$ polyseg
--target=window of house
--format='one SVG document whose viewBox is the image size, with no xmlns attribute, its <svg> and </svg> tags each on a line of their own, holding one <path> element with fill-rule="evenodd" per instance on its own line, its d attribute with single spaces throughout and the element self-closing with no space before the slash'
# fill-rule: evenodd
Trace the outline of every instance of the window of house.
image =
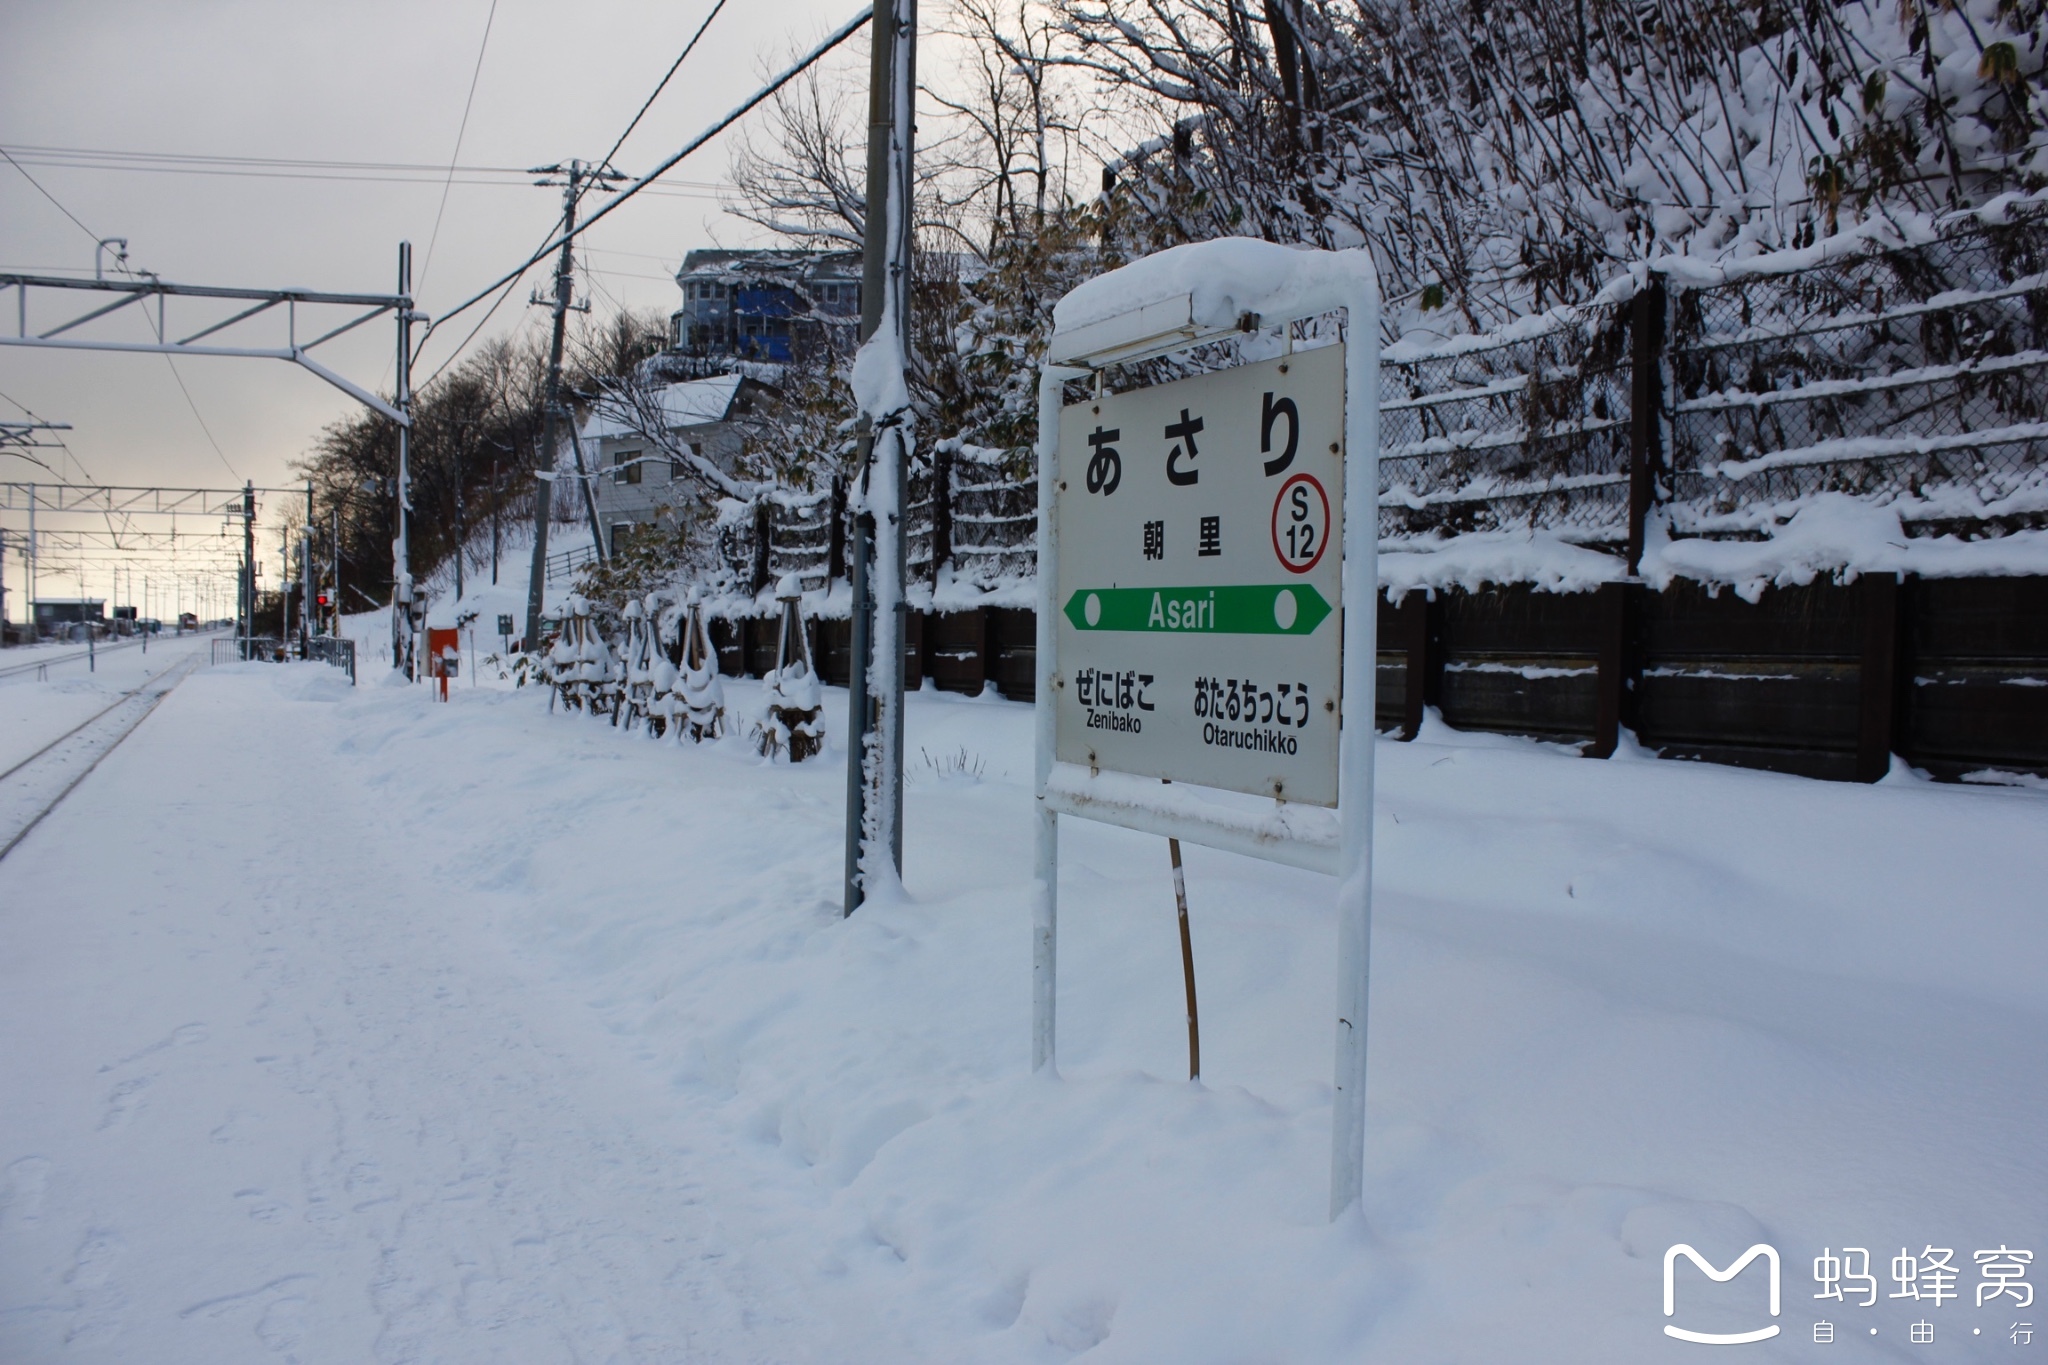
<svg viewBox="0 0 2048 1365">
<path fill-rule="evenodd" d="M 630 545 L 635 526 L 630 523 L 613 523 L 610 528 L 610 556 L 617 559 Z"/>
<path fill-rule="evenodd" d="M 626 484 L 637 485 L 642 482 L 643 465 L 639 462 L 643 452 L 636 450 L 618 452 L 614 457 L 613 480 L 615 484 Z"/>
<path fill-rule="evenodd" d="M 673 458 L 670 465 L 670 475 L 672 480 L 686 477 L 685 461 L 681 458 Z M 701 442 L 689 442 L 688 448 L 691 455 L 701 459 L 705 453 Z"/>
</svg>

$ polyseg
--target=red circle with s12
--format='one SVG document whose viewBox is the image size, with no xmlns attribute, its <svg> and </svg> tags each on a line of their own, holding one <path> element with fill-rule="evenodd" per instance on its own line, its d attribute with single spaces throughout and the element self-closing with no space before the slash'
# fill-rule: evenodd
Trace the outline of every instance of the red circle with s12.
<svg viewBox="0 0 2048 1365">
<path fill-rule="evenodd" d="M 1293 573 L 1306 574 L 1316 567 L 1328 545 L 1331 516 L 1327 495 L 1318 480 L 1305 472 L 1290 477 L 1281 487 L 1274 503 L 1271 520 L 1272 542 L 1276 557 L 1284 568 Z"/>
</svg>

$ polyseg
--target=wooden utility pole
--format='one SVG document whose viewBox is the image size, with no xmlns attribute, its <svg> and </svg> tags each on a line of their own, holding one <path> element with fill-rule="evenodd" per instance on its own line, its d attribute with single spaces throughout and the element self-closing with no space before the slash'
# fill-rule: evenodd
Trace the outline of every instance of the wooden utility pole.
<svg viewBox="0 0 2048 1365">
<path fill-rule="evenodd" d="M 555 276 L 549 367 L 546 384 L 543 431 L 535 489 L 535 528 L 526 617 L 524 646 L 528 653 L 538 649 L 546 574 L 547 540 L 552 510 L 552 479 L 555 463 L 557 414 L 560 401 L 560 380 L 566 321 L 573 287 L 573 229 L 584 168 L 582 162 L 573 160 L 567 165 L 564 185 L 563 240 Z M 561 173 L 565 168 L 549 167 L 546 173 Z"/>
<path fill-rule="evenodd" d="M 849 697 L 848 790 L 843 909 L 849 915 L 865 899 L 867 876 L 886 857 L 890 875 L 900 877 L 902 862 L 903 659 L 905 632 L 903 511 L 908 473 L 908 410 L 873 411 L 874 394 L 861 389 L 862 366 L 856 361 L 856 396 L 862 405 L 857 441 L 861 471 L 852 549 L 853 618 Z M 899 390 L 908 356 L 908 289 L 911 246 L 913 101 L 915 86 L 916 0 L 880 0 L 870 21 L 871 57 L 870 119 L 861 330 L 862 349 L 884 345 Z"/>
</svg>

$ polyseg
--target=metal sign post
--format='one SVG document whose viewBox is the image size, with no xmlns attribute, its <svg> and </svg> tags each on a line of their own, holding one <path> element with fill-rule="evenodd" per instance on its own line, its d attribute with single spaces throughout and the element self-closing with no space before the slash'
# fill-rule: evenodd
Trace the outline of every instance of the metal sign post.
<svg viewBox="0 0 2048 1365">
<path fill-rule="evenodd" d="M 1174 248 L 1083 284 L 1059 303 L 1040 388 L 1033 1069 L 1055 1066 L 1058 817 L 1074 815 L 1336 875 L 1338 932 L 1331 1218 L 1358 1201 L 1362 1180 L 1370 919 L 1378 458 L 1378 300 L 1376 276 L 1366 252 L 1319 252 L 1232 238 Z M 1101 389 L 1107 367 L 1341 310 L 1347 314 L 1347 342 L 1118 395 Z M 1203 798 L 1202 786 L 1271 797 L 1259 811 Z M 1066 382 L 1095 375 L 1092 398 L 1063 408 Z"/>
</svg>

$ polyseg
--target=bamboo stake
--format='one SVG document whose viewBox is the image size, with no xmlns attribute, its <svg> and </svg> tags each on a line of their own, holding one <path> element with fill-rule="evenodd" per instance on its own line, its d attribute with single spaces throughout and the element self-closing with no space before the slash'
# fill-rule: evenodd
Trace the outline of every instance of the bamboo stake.
<svg viewBox="0 0 2048 1365">
<path fill-rule="evenodd" d="M 1184 971 L 1187 1015 L 1190 1080 L 1198 1080 L 1200 1075 L 1200 1053 L 1196 985 L 1193 961 L 1188 907 L 1180 844 L 1178 839 L 1169 837 L 1169 846 L 1178 916 L 1180 942 Z"/>
</svg>

